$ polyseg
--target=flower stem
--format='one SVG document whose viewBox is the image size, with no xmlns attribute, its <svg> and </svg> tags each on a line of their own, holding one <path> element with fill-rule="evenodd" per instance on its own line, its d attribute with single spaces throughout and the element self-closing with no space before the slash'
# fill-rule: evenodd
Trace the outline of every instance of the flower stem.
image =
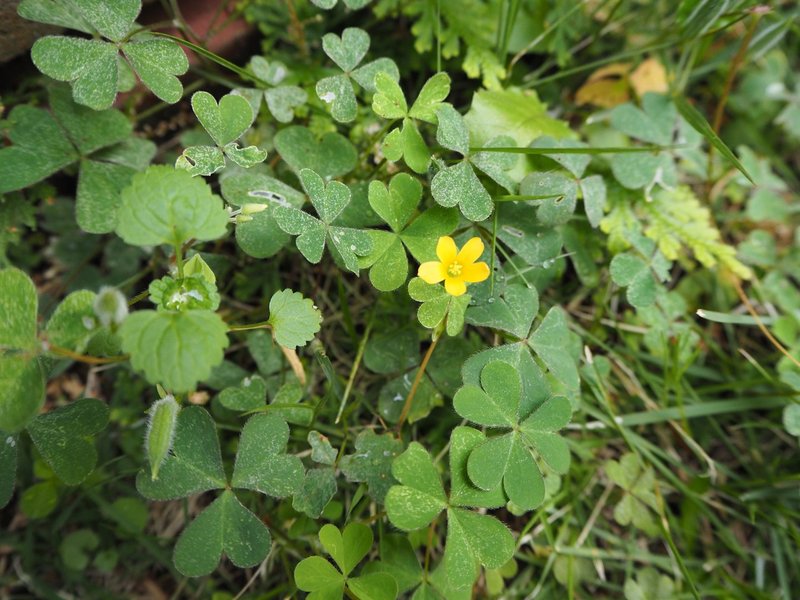
<svg viewBox="0 0 800 600">
<path fill-rule="evenodd" d="M 428 363 L 441 336 L 435 336 L 432 340 L 418 370 L 408 395 L 406 399 L 396 427 L 398 432 L 402 429 L 404 422 L 407 417 L 419 385 L 427 367 Z"/>
</svg>

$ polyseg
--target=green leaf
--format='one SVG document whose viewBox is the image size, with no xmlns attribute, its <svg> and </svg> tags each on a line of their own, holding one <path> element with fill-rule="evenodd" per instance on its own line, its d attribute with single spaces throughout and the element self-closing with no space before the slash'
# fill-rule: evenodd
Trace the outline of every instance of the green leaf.
<svg viewBox="0 0 800 600">
<path fill-rule="evenodd" d="M 96 294 L 88 290 L 81 290 L 69 294 L 56 308 L 47 324 L 46 331 L 49 342 L 63 348 L 82 353 L 91 338 L 101 326 L 95 314 L 94 304 L 96 299 Z"/>
<path fill-rule="evenodd" d="M 82 230 L 89 233 L 108 233 L 114 231 L 117 225 L 117 216 L 121 200 L 122 191 L 127 187 L 136 171 L 127 166 L 92 160 L 82 160 L 76 195 L 76 221 Z"/>
<path fill-rule="evenodd" d="M 214 489 L 224 489 L 227 485 L 227 479 L 223 467 L 221 454 L 214 421 L 207 411 L 197 406 L 189 406 L 179 411 L 171 452 L 160 466 L 158 479 L 153 479 L 149 467 L 140 471 L 136 480 L 136 488 L 142 496 L 151 500 L 172 500 Z"/>
<path fill-rule="evenodd" d="M 563 243 L 562 234 L 558 228 L 546 227 L 539 224 L 530 217 L 530 207 L 523 204 L 514 205 L 509 203 L 498 204 L 498 238 L 520 258 L 530 265 L 541 268 L 548 268 L 560 254 Z"/>
<path fill-rule="evenodd" d="M 438 473 L 427 450 L 417 442 L 412 442 L 404 452 L 395 459 L 392 465 L 392 473 L 401 485 L 391 486 L 385 498 L 385 507 L 389 518 L 393 525 L 405 531 L 420 529 L 428 525 L 447 505 L 447 499 Z"/>
<path fill-rule="evenodd" d="M 384 156 L 389 160 L 395 162 L 403 158 L 408 166 L 414 171 L 421 174 L 426 173 L 431 161 L 431 153 L 413 120 L 406 118 L 403 122 L 401 128 L 395 128 L 384 138 L 382 149 Z"/>
<path fill-rule="evenodd" d="M 373 111 L 380 116 L 386 119 L 400 119 L 406 117 L 408 112 L 408 108 L 404 94 L 396 79 L 385 73 L 381 72 L 376 75 L 374 84 L 376 91 L 373 97 L 372 106 Z"/>
<path fill-rule="evenodd" d="M 196 274 L 179 279 L 175 279 L 169 276 L 154 280 L 150 284 L 148 290 L 150 297 L 150 301 L 157 305 L 159 310 L 182 312 L 189 310 L 216 310 L 220 302 L 220 297 L 215 285 L 200 274 Z"/>
<path fill-rule="evenodd" d="M 187 72 L 189 65 L 187 57 L 179 45 L 171 40 L 163 39 L 146 39 L 142 41 L 134 41 L 123 45 L 122 50 L 136 73 L 143 83 L 147 87 L 160 99 L 168 103 L 177 103 L 183 95 L 183 87 L 177 76 Z"/>
<path fill-rule="evenodd" d="M 379 572 L 388 573 L 395 580 L 399 593 L 408 592 L 421 583 L 423 571 L 414 549 L 406 536 L 394 533 L 388 533 L 381 536 L 380 543 L 380 562 L 368 563 L 362 572 Z"/>
<path fill-rule="evenodd" d="M 344 592 L 345 578 L 328 560 L 318 556 L 313 556 L 304 559 L 295 567 L 294 574 L 295 583 L 300 590 L 310 592 L 309 596 L 314 600 L 341 600 Z"/>
<path fill-rule="evenodd" d="M 23 104 L 15 107 L 8 116 L 9 129 L 7 135 L 14 145 L 0 149 L 0 194 L 24 188 L 43 179 L 77 160 L 79 156 L 62 129 L 50 113 L 44 110 Z"/>
<path fill-rule="evenodd" d="M 33 350 L 36 344 L 38 300 L 36 289 L 32 280 L 21 270 L 14 268 L 0 269 L 0 322 L 4 323 L 0 334 L 0 348 L 6 349 Z"/>
<path fill-rule="evenodd" d="M 538 221 L 547 226 L 556 226 L 566 223 L 575 211 L 578 187 L 575 180 L 559 172 L 534 172 L 525 177 L 520 185 L 520 194 L 534 196 L 555 196 L 555 198 L 540 200 L 541 203 L 537 211 Z"/>
<path fill-rule="evenodd" d="M 229 217 L 219 197 L 213 194 L 210 187 L 201 179 L 192 177 L 189 173 L 166 166 L 150 166 L 145 172 L 134 176 L 129 187 L 123 190 L 116 231 L 129 245 L 148 245 L 169 244 L 177 247 L 190 239 L 211 240 L 224 236 Z"/>
<path fill-rule="evenodd" d="M 284 160 L 297 173 L 306 168 L 311 168 L 322 177 L 326 179 L 347 174 L 355 168 L 358 158 L 357 151 L 351 142 L 343 136 L 334 132 L 325 133 L 319 141 L 309 129 L 299 126 L 291 126 L 279 131 L 274 138 L 275 148 Z"/>
<path fill-rule="evenodd" d="M 411 222 L 400 234 L 402 241 L 415 260 L 421 263 L 426 261 L 437 260 L 435 250 L 438 239 L 453 232 L 458 225 L 459 215 L 457 210 L 437 206 L 433 206 L 415 217 Z"/>
<path fill-rule="evenodd" d="M 587 154 L 560 154 L 555 152 L 543 154 L 566 169 L 577 179 L 581 178 L 591 160 L 591 156 Z M 585 143 L 570 139 L 555 139 L 550 136 L 542 136 L 531 142 L 530 147 L 535 148 L 568 148 L 572 149 L 589 148 Z"/>
<path fill-rule="evenodd" d="M 535 92 L 530 91 L 524 92 L 509 90 L 483 90 L 474 94 L 471 107 L 464 117 L 474 143 L 482 145 L 487 141 L 499 135 L 511 135 L 519 147 L 527 146 L 535 139 L 543 135 L 548 135 L 554 138 L 575 137 L 565 122 L 554 119 L 548 115 L 546 105 L 539 100 Z"/>
<path fill-rule="evenodd" d="M 413 380 L 416 378 L 417 368 L 389 381 L 381 388 L 378 398 L 378 411 L 385 421 L 391 423 L 398 423 L 406 399 L 410 393 Z M 423 375 L 416 392 L 407 415 L 408 422 L 413 423 L 427 417 L 434 408 L 442 405 L 442 396 L 433 385 L 427 375 Z"/>
<path fill-rule="evenodd" d="M 367 91 L 373 93 L 376 91 L 374 84 L 376 77 L 382 73 L 388 75 L 396 80 L 399 80 L 399 70 L 396 64 L 391 58 L 379 58 L 364 65 L 352 71 L 350 74 L 352 78 L 356 83 Z"/>
<path fill-rule="evenodd" d="M 100 0 L 72 0 L 83 18 L 91 24 L 94 29 L 102 35 L 116 42 L 122 40 L 132 27 L 141 9 L 141 0 L 120 0 L 110 3 Z"/>
<path fill-rule="evenodd" d="M 674 105 L 668 96 L 655 93 L 646 93 L 642 100 L 642 110 L 631 103 L 625 103 L 614 108 L 610 114 L 611 126 L 633 138 L 656 145 L 667 145 L 672 142 L 675 123 L 677 116 Z"/>
<path fill-rule="evenodd" d="M 356 68 L 366 55 L 370 45 L 370 35 L 362 29 L 350 27 L 343 30 L 341 37 L 331 33 L 325 34 L 322 39 L 322 45 L 324 53 L 346 73 Z"/>
<path fill-rule="evenodd" d="M 582 195 L 584 203 L 584 208 L 590 225 L 594 228 L 598 227 L 604 215 L 606 200 L 606 186 L 603 177 L 599 175 L 593 175 L 581 179 L 579 185 Z"/>
<path fill-rule="evenodd" d="M 369 494 L 376 502 L 383 503 L 388 490 L 395 482 L 392 472 L 392 462 L 401 452 L 403 448 L 402 442 L 389 433 L 378 435 L 369 429 L 364 429 L 355 439 L 355 450 L 353 454 L 343 456 L 339 465 L 347 480 L 353 482 L 366 482 Z"/>
<path fill-rule="evenodd" d="M 316 431 L 313 430 L 308 433 L 307 440 L 312 448 L 311 459 L 318 463 L 332 466 L 336 463 L 336 459 L 338 454 L 337 450 L 333 448 L 328 438 Z"/>
<path fill-rule="evenodd" d="M 444 147 L 457 152 L 464 156 L 469 155 L 469 132 L 463 117 L 455 108 L 448 104 L 442 104 L 436 112 L 438 125 L 437 129 L 436 138 L 439 144 Z"/>
<path fill-rule="evenodd" d="M 517 284 L 510 284 L 505 289 L 501 298 L 492 298 L 486 303 L 473 306 L 467 309 L 465 318 L 467 323 L 499 329 L 510 333 L 518 338 L 526 338 L 539 308 L 539 296 L 535 287 L 527 287 Z"/>
<path fill-rule="evenodd" d="M 265 100 L 270 111 L 277 121 L 283 123 L 290 123 L 294 117 L 294 112 L 296 108 L 301 106 L 307 102 L 308 98 L 307 92 L 298 86 L 282 85 L 264 91 Z"/>
<path fill-rule="evenodd" d="M 372 546 L 373 540 L 372 530 L 365 525 L 355 522 L 350 522 L 341 533 L 335 525 L 327 524 L 322 527 L 319 532 L 319 538 L 323 547 L 333 559 L 345 576 L 349 575 L 358 564 L 368 553 Z"/>
<path fill-rule="evenodd" d="M 478 424 L 490 427 L 512 427 L 518 422 L 521 391 L 521 381 L 516 369 L 510 364 L 500 361 L 495 361 L 486 365 L 481 372 L 481 381 L 482 389 L 474 385 L 466 385 L 458 390 L 453 399 L 454 409 L 463 417 Z"/>
<path fill-rule="evenodd" d="M 45 395 L 45 374 L 40 361 L 34 358 L 28 358 L 24 355 L 0 354 L 0 390 L 4 390 L 0 402 L 0 430 L 11 433 L 15 433 L 23 428 L 39 411 L 44 403 Z"/>
<path fill-rule="evenodd" d="M 270 314 L 269 319 L 275 340 L 282 346 L 289 348 L 293 348 L 304 345 L 313 339 L 315 334 L 319 331 L 322 320 L 322 316 L 311 300 L 303 297 L 300 293 L 285 289 L 274 294 L 270 300 L 269 307 Z"/>
<path fill-rule="evenodd" d="M 90 553 L 98 548 L 100 541 L 98 537 L 92 530 L 86 529 L 79 529 L 68 534 L 63 538 L 59 546 L 59 553 L 64 563 L 67 568 L 76 571 L 82 571 L 89 565 L 90 559 Z"/>
<path fill-rule="evenodd" d="M 185 529 L 177 541 L 174 552 L 174 563 L 179 572 L 188 577 L 197 577 L 210 574 L 217 566 L 223 553 L 239 568 L 253 567 L 265 559 L 271 547 L 271 537 L 269 531 L 262 521 L 240 503 L 232 491 L 226 490 Z"/>
<path fill-rule="evenodd" d="M 289 437 L 289 428 L 285 420 L 274 412 L 252 416 L 242 429 L 232 480 L 232 487 L 251 489 L 267 495 L 280 498 L 292 495 L 298 491 L 303 482 L 304 472 L 302 462 L 298 457 L 286 454 L 286 449 Z"/>
<path fill-rule="evenodd" d="M 538 451 L 549 467 L 559 474 L 564 474 L 569 470 L 570 458 L 569 449 L 564 439 L 554 433 L 565 427 L 571 419 L 572 409 L 568 399 L 562 396 L 554 396 L 543 403 L 539 408 L 520 424 L 520 428 L 530 446 Z"/>
<path fill-rule="evenodd" d="M 93 399 L 83 399 L 39 416 L 28 424 L 27 430 L 40 453 L 61 480 L 68 485 L 78 485 L 94 470 L 97 458 L 92 436 L 105 428 L 108 422 L 108 409 L 104 403 Z"/>
<path fill-rule="evenodd" d="M 448 95 L 450 91 L 450 78 L 448 74 L 443 71 L 434 75 L 426 81 L 417 98 L 408 112 L 408 116 L 430 123 L 437 123 L 437 112 Z"/>
<path fill-rule="evenodd" d="M 793 436 L 800 437 L 800 404 L 790 404 L 783 408 L 782 421 L 785 431 Z M 0 500 L 0 507 L 3 505 L 2 501 Z M 2 494 L 0 494 L 0 498 L 2 498 Z"/>
<path fill-rule="evenodd" d="M 565 385 L 569 390 L 577 390 L 580 384 L 577 366 L 569 351 L 569 332 L 564 311 L 558 307 L 552 307 L 548 312 L 539 326 L 529 339 L 529 344 L 546 365 L 555 378 Z"/>
<path fill-rule="evenodd" d="M 58 503 L 58 488 L 55 480 L 53 479 L 35 484 L 28 488 L 20 495 L 19 506 L 22 513 L 31 519 L 38 519 L 46 517 L 54 510 Z"/>
<path fill-rule="evenodd" d="M 47 36 L 37 40 L 31 50 L 31 57 L 35 65 L 42 73 L 59 81 L 71 83 L 75 101 L 96 110 L 102 110 L 111 107 L 116 96 L 118 87 L 117 47 L 113 44 L 104 41 L 58 36 Z"/>
<path fill-rule="evenodd" d="M 623 489 L 625 493 L 614 509 L 614 518 L 619 524 L 624 526 L 632 524 L 650 535 L 657 535 L 659 528 L 655 521 L 653 513 L 658 505 L 654 490 L 655 486 L 655 475 L 651 467 L 644 467 L 637 456 L 631 452 L 622 456 L 619 462 L 611 460 L 605 463 L 604 468 L 610 480 Z"/>
<path fill-rule="evenodd" d="M 325 78 L 317 82 L 315 89 L 318 96 L 321 100 L 330 106 L 331 116 L 337 121 L 343 123 L 347 123 L 352 121 L 356 118 L 358 107 L 354 89 L 350 79 L 344 75 L 336 75 L 334 76 Z"/>
<path fill-rule="evenodd" d="M 501 486 L 488 490 L 481 489 L 474 485 L 468 474 L 468 460 L 473 451 L 486 440 L 485 434 L 470 427 L 458 426 L 451 431 L 450 442 L 450 502 L 452 506 L 471 507 L 496 508 L 506 504 L 506 499 Z M 526 486 L 530 480 L 525 478 L 522 483 Z"/>
<path fill-rule="evenodd" d="M 371 573 L 357 577 L 350 578 L 347 583 L 348 589 L 360 600 L 395 600 L 398 594 L 397 583 L 391 575 L 386 573 Z"/>
<path fill-rule="evenodd" d="M 304 513 L 313 519 L 318 519 L 337 491 L 336 478 L 332 468 L 322 467 L 307 470 L 301 488 L 293 497 L 292 506 L 294 510 Z"/>
<path fill-rule="evenodd" d="M 299 174 L 302 185 L 317 213 L 324 224 L 330 225 L 348 204 L 351 198 L 351 192 L 347 186 L 337 181 L 325 182 L 321 176 L 311 169 L 302 169 Z"/>
<path fill-rule="evenodd" d="M 22 0 L 17 8 L 18 15 L 28 20 L 74 29 L 89 34 L 93 33 L 91 25 L 83 18 L 75 5 L 72 1 L 59 2 L 55 0 Z"/>
<path fill-rule="evenodd" d="M 745 168 L 735 155 L 722 140 L 713 130 L 710 125 L 698 110 L 693 106 L 682 96 L 677 95 L 672 98 L 678 111 L 685 120 L 726 158 L 751 182 L 754 180 Z"/>
<path fill-rule="evenodd" d="M 17 438 L 4 432 L 0 432 L 0 508 L 5 507 L 12 497 L 15 484 L 18 459 Z"/>
<path fill-rule="evenodd" d="M 359 267 L 370 267 L 370 281 L 376 289 L 385 292 L 395 290 L 404 284 L 408 276 L 408 260 L 401 239 L 397 234 L 380 230 L 369 231 L 372 243 L 372 252 L 367 256 L 359 259 Z"/>
<path fill-rule="evenodd" d="M 221 404 L 230 410 L 239 411 L 249 411 L 257 409 L 265 405 L 267 392 L 267 386 L 265 380 L 259 375 L 245 377 L 237 387 L 230 387 L 225 389 L 220 393 L 219 398 Z"/>
<path fill-rule="evenodd" d="M 515 548 L 514 538 L 506 526 L 493 517 L 457 508 L 449 508 L 448 513 L 448 528 L 444 558 L 444 563 L 448 581 L 454 589 L 470 588 L 478 576 L 478 564 L 491 569 L 499 568 L 512 558 Z"/>
<path fill-rule="evenodd" d="M 176 160 L 174 168 L 187 171 L 194 177 L 199 175 L 204 176 L 209 176 L 225 168 L 225 161 L 223 151 L 219 148 L 212 146 L 193 146 L 185 149 Z"/>
<path fill-rule="evenodd" d="M 131 355 L 131 364 L 137 371 L 143 371 L 151 383 L 159 383 L 172 392 L 179 393 L 192 390 L 198 382 L 208 377 L 212 368 L 222 362 L 224 349 L 228 346 L 227 327 L 218 314 L 204 310 L 191 310 L 183 312 L 172 312 L 144 310 L 129 315 L 119 330 L 122 340 L 122 350 Z"/>
<path fill-rule="evenodd" d="M 469 162 L 465 160 L 452 166 L 446 167 L 435 174 L 431 182 L 431 192 L 437 203 L 445 207 L 452 207 L 458 205 L 463 215 L 468 219 L 474 222 L 479 222 L 485 220 L 491 215 L 493 208 L 492 198 L 481 183 Z"/>
<path fill-rule="evenodd" d="M 50 107 L 55 118 L 64 129 L 70 139 L 83 157 L 103 148 L 125 142 L 132 133 L 132 124 L 124 114 L 116 110 L 108 110 L 98 111 L 90 109 L 75 103 L 70 96 L 69 91 L 63 86 L 52 86 L 49 90 Z M 105 156 L 98 156 L 99 159 L 108 160 Z"/>
<path fill-rule="evenodd" d="M 627 297 L 631 305 L 637 308 L 649 306 L 655 302 L 657 290 L 657 284 L 649 266 L 643 259 L 631 253 L 623 253 L 614 257 L 610 264 L 610 274 L 615 284 L 628 288 Z"/>
<path fill-rule="evenodd" d="M 407 224 L 419 204 L 422 197 L 422 186 L 418 179 L 405 173 L 401 173 L 392 177 L 388 187 L 380 181 L 371 181 L 369 187 L 369 203 L 373 209 L 391 228 L 395 232 L 400 232 Z"/>
<path fill-rule="evenodd" d="M 219 146 L 224 146 L 239 139 L 251 126 L 255 117 L 249 103 L 242 96 L 230 93 L 222 97 L 218 104 L 212 95 L 204 91 L 200 91 L 193 94 L 191 101 L 193 111 L 204 128 Z"/>
</svg>

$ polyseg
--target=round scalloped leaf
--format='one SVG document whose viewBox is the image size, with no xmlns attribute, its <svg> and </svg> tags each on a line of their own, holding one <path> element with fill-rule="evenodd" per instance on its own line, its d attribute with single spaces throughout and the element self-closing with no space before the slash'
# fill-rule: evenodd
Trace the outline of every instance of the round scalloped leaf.
<svg viewBox="0 0 800 600">
<path fill-rule="evenodd" d="M 149 382 L 160 384 L 171 392 L 180 393 L 192 390 L 198 382 L 207 378 L 214 367 L 222 362 L 224 349 L 228 346 L 227 326 L 217 313 L 204 310 L 194 310 L 183 312 L 173 312 L 145 310 L 133 313 L 124 321 L 120 329 L 123 352 L 130 354 L 132 366 L 139 371 L 143 371 Z"/>
<path fill-rule="evenodd" d="M 202 179 L 192 177 L 188 172 L 167 166 L 150 166 L 146 171 L 134 176 L 129 187 L 123 191 L 116 232 L 128 244 L 140 246 L 166 244 L 177 246 L 190 239 L 211 240 L 224 236 L 229 218 L 221 200 Z"/>
<path fill-rule="evenodd" d="M 315 334 L 319 331 L 322 318 L 320 311 L 316 308 L 311 300 L 304 298 L 300 293 L 285 289 L 275 293 L 270 300 L 269 307 L 270 314 L 269 319 L 276 340 L 282 347 L 293 348 L 304 345 L 313 339 Z"/>
</svg>

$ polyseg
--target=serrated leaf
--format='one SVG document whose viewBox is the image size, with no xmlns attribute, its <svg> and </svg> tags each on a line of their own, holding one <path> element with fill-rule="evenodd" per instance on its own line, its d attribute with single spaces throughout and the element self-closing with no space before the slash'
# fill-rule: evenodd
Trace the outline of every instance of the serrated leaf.
<svg viewBox="0 0 800 600">
<path fill-rule="evenodd" d="M 179 572 L 188 577 L 196 577 L 209 574 L 216 568 L 223 553 L 238 567 L 245 568 L 257 565 L 268 555 L 271 545 L 271 537 L 269 531 L 263 522 L 241 504 L 232 491 L 226 490 L 189 525 L 177 540 L 174 552 L 174 563 Z"/>
<path fill-rule="evenodd" d="M 251 417 L 242 429 L 232 480 L 232 487 L 251 489 L 267 495 L 280 498 L 293 495 L 303 483 L 304 471 L 301 460 L 295 456 L 286 454 L 286 449 L 289 437 L 289 427 L 283 418 L 274 413 L 266 413 Z"/>
<path fill-rule="evenodd" d="M 97 454 L 92 436 L 105 428 L 108 422 L 108 407 L 97 399 L 82 399 L 73 403 L 39 416 L 28 424 L 27 430 L 40 453 L 61 480 L 68 485 L 78 485 L 95 469 Z"/>
<path fill-rule="evenodd" d="M 186 73 L 189 65 L 188 60 L 183 50 L 174 41 L 163 39 L 147 39 L 143 41 L 134 41 L 123 45 L 122 50 L 136 73 L 143 83 L 160 99 L 168 103 L 177 103 L 183 95 L 183 87 L 177 76 Z"/>
<path fill-rule="evenodd" d="M 578 389 L 580 383 L 576 364 L 569 352 L 569 331 L 567 327 L 564 311 L 558 307 L 553 307 L 548 312 L 539 326 L 529 339 L 529 344 L 543 361 L 553 375 L 569 389 L 574 390 Z"/>
<path fill-rule="evenodd" d="M 353 454 L 343 456 L 340 462 L 340 469 L 350 482 L 366 482 L 369 494 L 376 502 L 383 503 L 387 491 L 395 482 L 392 472 L 392 462 L 403 450 L 402 442 L 389 433 L 378 435 L 369 429 L 364 429 L 355 439 L 355 450 Z"/>
<path fill-rule="evenodd" d="M 276 148 L 281 156 L 295 172 L 299 173 L 303 168 L 311 168 L 322 177 L 326 179 L 347 174 L 354 169 L 357 163 L 357 151 L 351 142 L 340 134 L 333 132 L 325 133 L 319 141 L 309 129 L 299 126 L 290 126 L 280 131 L 275 135 L 274 142 Z"/>
<path fill-rule="evenodd" d="M 123 323 L 119 331 L 122 341 L 122 350 L 131 355 L 131 363 L 135 370 L 143 371 L 152 384 L 158 383 L 175 393 L 187 392 L 193 389 L 197 383 L 208 377 L 212 368 L 222 362 L 224 349 L 228 346 L 227 326 L 216 313 L 205 310 L 190 310 L 183 312 L 174 312 L 143 310 L 129 315 Z"/>
<path fill-rule="evenodd" d="M 203 91 L 193 93 L 191 101 L 192 109 L 201 124 L 218 146 L 224 146 L 239 139 L 251 126 L 255 117 L 247 100 L 241 96 L 230 93 L 222 97 L 218 103 L 210 93 Z"/>
<path fill-rule="evenodd" d="M 190 239 L 205 240 L 215 239 L 225 234 L 229 216 L 221 200 L 202 179 L 192 177 L 189 173 L 166 166 L 150 166 L 146 171 L 133 176 L 130 186 L 123 191 L 116 232 L 128 243 L 134 245 L 150 245 L 167 244 L 178 246 Z"/>
<path fill-rule="evenodd" d="M 315 334 L 319 331 L 322 318 L 320 311 L 316 308 L 311 300 L 303 297 L 301 293 L 286 289 L 274 294 L 270 300 L 269 307 L 269 322 L 272 327 L 273 334 L 278 344 L 288 348 L 293 348 L 304 345 L 313 339 Z"/>
<path fill-rule="evenodd" d="M 153 479 L 149 467 L 145 467 L 137 476 L 136 487 L 141 495 L 152 500 L 171 500 L 214 489 L 224 489 L 227 485 L 227 479 L 223 467 L 219 443 L 214 422 L 208 412 L 198 406 L 189 406 L 181 410 L 178 415 L 171 452 L 160 466 L 158 479 Z"/>
</svg>

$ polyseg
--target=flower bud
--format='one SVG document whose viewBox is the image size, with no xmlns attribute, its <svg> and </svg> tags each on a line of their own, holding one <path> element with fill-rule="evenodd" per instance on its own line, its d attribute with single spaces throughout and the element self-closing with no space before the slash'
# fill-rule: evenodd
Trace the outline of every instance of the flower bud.
<svg viewBox="0 0 800 600">
<path fill-rule="evenodd" d="M 169 394 L 154 402 L 149 411 L 149 416 L 145 441 L 146 451 L 150 466 L 152 480 L 158 479 L 158 471 L 168 456 L 173 444 L 178 415 L 180 408 L 173 395 Z"/>
</svg>

